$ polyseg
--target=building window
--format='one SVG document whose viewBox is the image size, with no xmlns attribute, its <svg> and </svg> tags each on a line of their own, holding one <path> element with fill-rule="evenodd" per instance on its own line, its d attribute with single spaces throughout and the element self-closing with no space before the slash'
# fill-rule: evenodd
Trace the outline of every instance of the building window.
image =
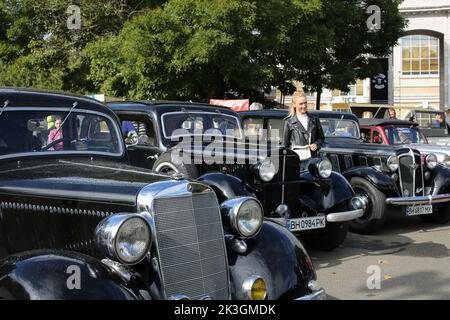
<svg viewBox="0 0 450 320">
<path fill-rule="evenodd" d="M 439 74 L 439 39 L 434 37 L 423 35 L 414 35 L 401 38 L 402 60 L 402 75 L 428 75 Z"/>
</svg>

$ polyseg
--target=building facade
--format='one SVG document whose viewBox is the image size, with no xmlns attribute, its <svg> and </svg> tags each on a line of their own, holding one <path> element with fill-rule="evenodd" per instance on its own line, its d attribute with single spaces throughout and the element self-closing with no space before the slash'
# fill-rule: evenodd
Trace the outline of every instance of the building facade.
<svg viewBox="0 0 450 320">
<path fill-rule="evenodd" d="M 400 39 L 397 46 L 393 48 L 392 54 L 389 58 L 389 104 L 402 109 L 401 114 L 413 108 L 421 107 L 445 110 L 450 108 L 450 0 L 405 0 L 399 8 L 401 13 L 407 20 L 406 36 Z M 370 103 L 370 79 L 363 79 L 350 86 L 348 94 L 335 90 L 324 90 L 321 99 L 321 109 L 339 109 L 341 105 L 352 103 Z M 316 99 L 315 94 L 308 94 L 308 101 L 314 108 Z M 283 102 L 278 94 L 277 99 L 286 104 L 290 104 L 290 97 L 283 97 Z"/>
</svg>

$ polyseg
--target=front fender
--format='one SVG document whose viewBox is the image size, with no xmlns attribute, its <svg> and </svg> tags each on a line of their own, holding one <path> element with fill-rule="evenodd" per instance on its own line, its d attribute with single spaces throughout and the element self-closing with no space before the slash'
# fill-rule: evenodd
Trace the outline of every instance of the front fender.
<svg viewBox="0 0 450 320">
<path fill-rule="evenodd" d="M 371 167 L 354 167 L 344 172 L 343 175 L 349 182 L 351 178 L 356 177 L 364 178 L 371 183 L 378 189 L 385 192 L 397 192 L 396 185 L 392 182 L 387 174 L 380 172 Z"/>
<path fill-rule="evenodd" d="M 434 183 L 433 195 L 436 195 L 450 192 L 450 169 L 439 165 L 432 171 L 432 179 Z"/>
<path fill-rule="evenodd" d="M 73 252 L 48 250 L 40 251 L 30 251 L 10 256 L 0 262 L 0 299 L 37 300 L 76 300 L 80 299 L 121 300 L 130 300 L 143 299 L 137 288 L 133 289 L 130 285 L 114 275 L 107 267 L 98 260 L 91 257 Z M 80 279 L 77 283 L 78 274 Z"/>
<path fill-rule="evenodd" d="M 216 194 L 218 198 L 219 203 L 224 201 L 230 199 L 243 196 L 255 197 L 254 195 L 241 179 L 234 176 L 218 172 L 214 173 L 208 173 L 201 176 L 196 180 L 203 182 L 212 188 Z"/>
<path fill-rule="evenodd" d="M 256 237 L 247 241 L 248 249 L 246 255 L 240 255 L 229 249 L 228 256 L 230 267 L 230 275 L 232 294 L 232 299 L 244 299 L 242 291 L 242 285 L 245 279 L 253 275 L 261 276 L 266 282 L 267 286 L 267 298 L 271 300 L 282 298 L 293 298 L 302 296 L 309 293 L 307 287 L 308 282 L 316 277 L 311 261 L 302 245 L 297 238 L 289 232 L 286 228 L 269 221 L 265 221 L 261 230 Z"/>
<path fill-rule="evenodd" d="M 327 179 L 316 180 L 310 173 L 306 172 L 301 175 L 301 178 L 311 182 L 300 196 L 303 203 L 320 211 L 326 211 L 338 205 L 351 199 L 354 194 L 353 190 L 350 184 L 343 175 L 335 172 L 332 172 L 331 176 Z"/>
</svg>

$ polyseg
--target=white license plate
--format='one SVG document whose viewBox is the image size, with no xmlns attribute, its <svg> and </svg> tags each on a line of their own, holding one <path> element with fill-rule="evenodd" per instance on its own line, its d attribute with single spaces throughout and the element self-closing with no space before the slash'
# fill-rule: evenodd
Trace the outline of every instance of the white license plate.
<svg viewBox="0 0 450 320">
<path fill-rule="evenodd" d="M 295 219 L 291 219 L 287 221 L 287 227 L 289 231 L 299 231 L 316 229 L 325 228 L 326 224 L 326 217 L 324 216 L 317 216 L 315 217 L 299 218 Z"/>
<path fill-rule="evenodd" d="M 431 214 L 433 213 L 433 209 L 432 205 L 412 205 L 414 206 L 410 206 L 406 207 L 406 215 L 408 216 L 423 215 L 427 214 Z"/>
</svg>

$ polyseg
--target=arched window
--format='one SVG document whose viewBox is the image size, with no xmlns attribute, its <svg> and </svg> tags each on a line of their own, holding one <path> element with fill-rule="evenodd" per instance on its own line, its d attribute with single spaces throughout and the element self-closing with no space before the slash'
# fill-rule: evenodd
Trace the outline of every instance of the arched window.
<svg viewBox="0 0 450 320">
<path fill-rule="evenodd" d="M 431 36 L 423 35 L 412 35 L 401 38 L 400 42 L 402 50 L 402 75 L 430 75 L 439 74 L 439 39 Z"/>
</svg>

